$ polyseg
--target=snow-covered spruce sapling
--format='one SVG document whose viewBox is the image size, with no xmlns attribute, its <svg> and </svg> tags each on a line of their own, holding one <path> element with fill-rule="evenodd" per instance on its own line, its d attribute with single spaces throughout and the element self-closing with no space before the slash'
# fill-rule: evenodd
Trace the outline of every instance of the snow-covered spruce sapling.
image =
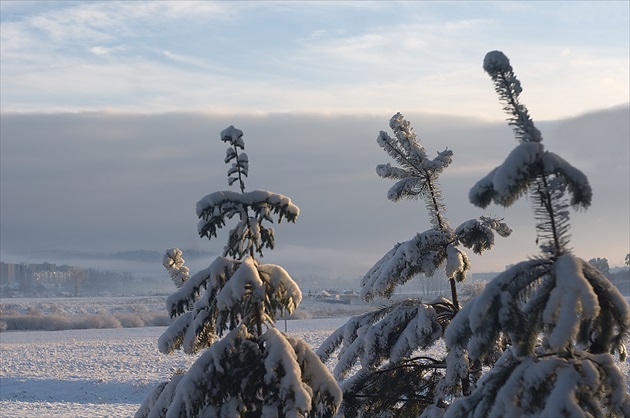
<svg viewBox="0 0 630 418">
<path fill-rule="evenodd" d="M 273 248 L 275 243 L 274 229 L 265 225 L 275 218 L 295 222 L 300 210 L 288 197 L 273 192 L 257 190 L 246 192 L 244 180 L 248 175 L 248 157 L 244 153 L 243 132 L 231 126 L 221 132 L 221 139 L 230 144 L 225 161 L 232 164 L 228 172 L 229 185 L 237 182 L 241 192 L 221 191 L 207 195 L 197 203 L 198 231 L 201 237 L 213 238 L 228 219 L 237 218 L 237 224 L 230 232 L 223 254 L 207 268 L 190 277 L 179 249 L 169 250 L 164 257 L 164 263 L 178 290 L 166 300 L 167 309 L 175 320 L 158 341 L 160 351 L 168 354 L 180 348 L 190 354 L 206 349 L 186 373 L 176 375 L 152 390 L 135 417 L 329 417 L 334 415 L 341 401 L 341 391 L 331 373 L 303 340 L 290 337 L 274 328 L 276 315 L 283 312 L 290 313 L 299 305 L 302 296 L 299 287 L 281 266 L 260 263 L 254 255 L 262 255 L 264 248 Z"/>
<path fill-rule="evenodd" d="M 592 192 L 586 176 L 557 155 L 544 149 L 541 135 L 520 100 L 521 86 L 506 56 L 497 50 L 487 54 L 484 60 L 484 69 L 491 77 L 519 142 L 504 162 L 476 184 L 469 193 L 471 203 L 484 208 L 492 202 L 507 207 L 526 193 L 534 206 L 537 237 L 541 252 L 537 257 L 519 263 L 508 269 L 489 283 L 482 294 L 465 305 L 446 331 L 446 341 L 451 350 L 467 348 L 471 359 L 481 360 L 495 355 L 496 347 L 501 345 L 504 351 L 492 369 L 487 372 L 470 395 L 456 400 L 446 412 L 448 417 L 482 416 L 496 417 L 513 416 L 578 417 L 630 417 L 630 397 L 628 387 L 611 354 L 616 353 L 624 360 L 626 353 L 623 342 L 630 326 L 630 309 L 621 294 L 602 273 L 585 261 L 573 255 L 569 247 L 569 205 L 586 209 L 591 203 Z"/>
<path fill-rule="evenodd" d="M 395 202 L 403 198 L 424 199 L 432 228 L 417 234 L 407 242 L 399 243 L 371 268 L 362 280 L 362 297 L 368 301 L 378 296 L 390 298 L 396 287 L 420 275 L 430 277 L 440 268 L 444 268 L 451 286 L 451 300 L 441 297 L 429 302 L 414 298 L 392 303 L 378 310 L 354 317 L 330 336 L 317 351 L 325 361 L 338 351 L 338 362 L 334 371 L 335 377 L 341 381 L 344 395 L 339 414 L 346 417 L 363 416 L 378 417 L 401 416 L 418 416 L 429 407 L 444 409 L 452 396 L 462 390 L 467 393 L 474 375 L 470 375 L 465 363 L 466 355 L 464 350 L 454 350 L 445 358 L 432 358 L 419 352 L 433 347 L 443 336 L 444 331 L 460 308 L 456 283 L 463 281 L 470 266 L 467 254 L 458 247 L 467 247 L 480 254 L 494 245 L 495 232 L 502 236 L 508 236 L 512 231 L 500 220 L 484 217 L 467 221 L 453 230 L 447 221 L 438 177 L 451 162 L 453 153 L 449 149 L 439 152 L 434 159 L 430 159 L 406 120 L 399 112 L 391 118 L 390 124 L 394 137 L 382 131 L 376 141 L 400 166 L 385 164 L 377 166 L 377 174 L 384 178 L 397 180 L 388 193 L 388 198 Z M 359 370 L 352 375 L 356 363 L 360 364 Z"/>
</svg>

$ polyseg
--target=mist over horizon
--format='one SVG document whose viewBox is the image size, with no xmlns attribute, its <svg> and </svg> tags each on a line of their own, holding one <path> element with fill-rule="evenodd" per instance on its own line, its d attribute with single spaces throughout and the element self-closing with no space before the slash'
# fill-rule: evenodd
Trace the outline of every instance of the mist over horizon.
<svg viewBox="0 0 630 418">
<path fill-rule="evenodd" d="M 394 204 L 385 197 L 393 183 L 375 175 L 375 165 L 391 161 L 375 142 L 379 130 L 389 131 L 388 122 L 393 113 L 380 115 L 322 115 L 318 114 L 218 115 L 198 113 L 133 114 L 85 113 L 22 114 L 2 112 L 1 121 L 1 261 L 10 262 L 40 261 L 34 253 L 53 250 L 101 254 L 135 250 L 163 251 L 171 247 L 221 253 L 231 224 L 214 240 L 200 239 L 196 231 L 195 203 L 210 192 L 229 189 L 223 160 L 226 147 L 219 139 L 219 132 L 230 124 L 244 131 L 245 148 L 250 160 L 250 174 L 245 188 L 270 190 L 289 196 L 302 210 L 296 224 L 275 224 L 277 249 L 266 251 L 262 262 L 282 265 L 295 277 L 358 279 L 394 245 L 430 227 L 422 201 L 405 201 Z M 535 123 L 542 132 L 546 149 L 555 152 L 587 175 L 594 191 L 593 204 L 586 212 L 571 212 L 572 249 L 581 259 L 608 258 L 611 267 L 623 265 L 624 256 L 629 252 L 630 233 L 629 108 L 627 104 L 567 119 Z M 469 252 L 473 273 L 501 271 L 508 265 L 536 255 L 534 217 L 526 198 L 507 209 L 492 205 L 483 211 L 468 203 L 468 189 L 504 159 L 517 143 L 508 124 L 467 117 L 418 113 L 404 113 L 430 156 L 449 147 L 454 153 L 453 163 L 440 178 L 451 227 L 484 214 L 502 217 L 515 232 L 507 239 L 497 238 L 494 249 L 478 257 Z M 211 258 L 191 264 L 191 274 L 201 265 L 210 265 Z M 159 263 L 154 274 L 167 274 Z"/>
</svg>

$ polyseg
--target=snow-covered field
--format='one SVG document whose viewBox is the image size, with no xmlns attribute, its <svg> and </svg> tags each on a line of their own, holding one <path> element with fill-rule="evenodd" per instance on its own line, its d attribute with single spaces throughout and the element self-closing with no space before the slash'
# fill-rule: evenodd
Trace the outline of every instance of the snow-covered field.
<svg viewBox="0 0 630 418">
<path fill-rule="evenodd" d="M 53 331 L 0 331 L 0 414 L 1 418 L 16 417 L 132 417 L 151 389 L 180 369 L 187 370 L 197 357 L 178 352 L 172 355 L 161 354 L 157 348 L 157 339 L 167 327 L 139 326 L 143 320 L 133 321 L 132 317 L 154 318 L 165 315 L 165 297 L 127 298 L 3 299 L 0 303 L 0 319 L 8 322 L 23 329 L 35 326 L 45 329 L 62 329 Z M 316 348 L 334 330 L 346 322 L 349 316 L 368 310 L 367 305 L 341 305 L 305 300 L 296 317 L 306 318 L 278 322 L 277 327 L 281 330 L 300 337 Z M 101 329 L 65 329 L 75 327 L 97 326 Z M 135 328 L 124 327 L 128 323 Z"/>
<path fill-rule="evenodd" d="M 178 370 L 186 370 L 197 358 L 180 353 L 165 356 L 157 351 L 157 340 L 166 327 L 145 326 L 132 328 L 73 329 L 55 331 L 0 331 L 0 413 L 1 417 L 124 417 L 133 415 L 151 389 Z M 43 323 L 66 325 L 76 323 L 67 318 L 99 315 L 104 318 L 120 314 L 130 315 L 134 312 L 164 312 L 164 297 L 149 298 L 53 299 L 5 299 L 0 302 L 2 316 L 29 314 L 53 317 L 52 321 Z M 278 328 L 291 334 L 303 338 L 316 349 L 333 330 L 346 323 L 348 316 L 367 311 L 366 305 L 336 305 L 305 300 L 298 316 L 304 318 L 277 322 Z M 630 362 L 619 363 L 624 375 L 630 380 Z"/>
</svg>

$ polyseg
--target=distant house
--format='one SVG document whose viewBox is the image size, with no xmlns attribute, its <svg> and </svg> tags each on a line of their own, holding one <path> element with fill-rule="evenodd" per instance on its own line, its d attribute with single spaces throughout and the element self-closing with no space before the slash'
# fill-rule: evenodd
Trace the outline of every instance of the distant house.
<svg viewBox="0 0 630 418">
<path fill-rule="evenodd" d="M 347 297 L 342 297 L 338 292 L 322 290 L 313 299 L 316 300 L 328 303 L 345 304 L 351 304 L 351 299 Z"/>
</svg>

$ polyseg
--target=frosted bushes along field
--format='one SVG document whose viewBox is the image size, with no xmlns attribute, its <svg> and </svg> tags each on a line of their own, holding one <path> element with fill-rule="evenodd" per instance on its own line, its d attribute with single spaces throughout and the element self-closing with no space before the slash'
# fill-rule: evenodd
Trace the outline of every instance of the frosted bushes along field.
<svg viewBox="0 0 630 418">
<path fill-rule="evenodd" d="M 165 297 L 111 297 L 89 298 L 61 298 L 55 299 L 43 298 L 8 299 L 0 300 L 0 331 L 54 331 L 80 329 L 128 328 L 158 326 L 167 326 L 173 323 L 165 308 Z M 299 319 L 332 318 L 355 315 L 366 312 L 374 307 L 358 302 L 348 305 L 333 304 L 305 298 L 299 308 L 285 319 L 292 320 Z"/>
<path fill-rule="evenodd" d="M 168 326 L 172 321 L 166 314 L 154 312 L 136 313 L 100 314 L 85 316 L 70 316 L 58 314 L 47 315 L 45 316 L 37 312 L 27 314 L 15 314 L 7 316 L 3 316 L 0 322 L 0 331 L 15 331 L 36 330 L 53 331 L 77 329 L 129 328 L 151 326 Z"/>
<path fill-rule="evenodd" d="M 17 299 L 3 300 L 0 304 L 0 331 L 12 331 L 35 330 L 54 331 L 74 329 L 91 329 L 126 328 L 152 326 L 168 326 L 172 321 L 164 309 L 164 297 L 151 297 L 139 298 L 99 298 Z"/>
</svg>

